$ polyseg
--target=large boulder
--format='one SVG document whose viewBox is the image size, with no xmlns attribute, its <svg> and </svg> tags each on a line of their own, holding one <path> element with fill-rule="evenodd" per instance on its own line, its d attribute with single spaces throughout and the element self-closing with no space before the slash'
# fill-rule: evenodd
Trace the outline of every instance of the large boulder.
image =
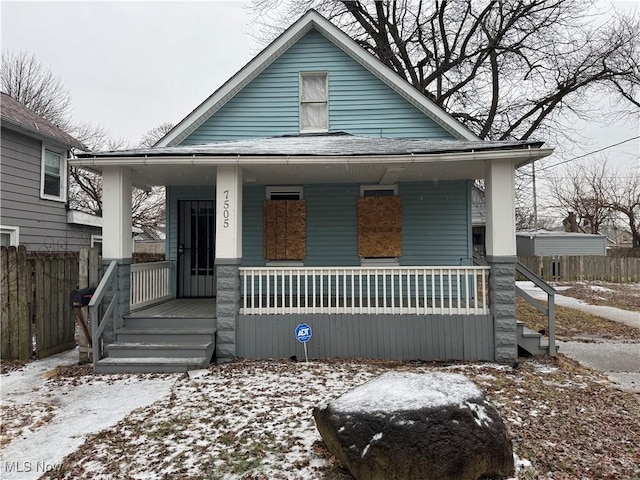
<svg viewBox="0 0 640 480">
<path fill-rule="evenodd" d="M 479 388 L 466 377 L 461 374 L 389 372 L 347 392 L 326 405 L 315 408 L 313 412 L 317 427 L 327 448 L 359 480 L 395 479 L 474 480 L 484 477 L 497 478 L 509 476 L 514 470 L 512 445 L 506 428 L 495 408 L 488 404 Z"/>
</svg>

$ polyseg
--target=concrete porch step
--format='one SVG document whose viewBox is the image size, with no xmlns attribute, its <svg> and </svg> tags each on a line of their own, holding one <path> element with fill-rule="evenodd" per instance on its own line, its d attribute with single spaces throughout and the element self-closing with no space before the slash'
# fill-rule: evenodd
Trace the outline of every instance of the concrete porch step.
<svg viewBox="0 0 640 480">
<path fill-rule="evenodd" d="M 543 335 L 528 328 L 521 321 L 517 321 L 517 342 L 518 346 L 527 352 L 532 355 L 544 355 L 548 353 L 548 345 L 543 347 L 542 341 Z"/>
<path fill-rule="evenodd" d="M 210 358 L 214 348 L 213 342 L 191 343 L 161 343 L 156 342 L 152 343 L 134 342 L 116 342 L 107 346 L 108 356 L 112 358 L 136 358 L 159 357 L 184 358 L 206 357 Z"/>
<path fill-rule="evenodd" d="M 169 357 L 119 358 L 107 357 L 97 361 L 95 369 L 96 373 L 169 373 L 184 372 L 191 370 L 205 368 L 209 365 L 209 360 L 202 357 L 175 358 Z"/>
<path fill-rule="evenodd" d="M 182 328 L 178 327 L 174 328 L 134 328 L 126 326 L 123 328 L 116 330 L 116 339 L 118 343 L 190 343 L 214 342 L 216 329 L 211 327 L 205 328 Z"/>
<path fill-rule="evenodd" d="M 154 328 L 212 328 L 216 321 L 215 317 L 177 317 L 169 315 L 163 316 L 147 316 L 124 316 L 124 323 L 127 328 L 139 329 Z"/>
</svg>

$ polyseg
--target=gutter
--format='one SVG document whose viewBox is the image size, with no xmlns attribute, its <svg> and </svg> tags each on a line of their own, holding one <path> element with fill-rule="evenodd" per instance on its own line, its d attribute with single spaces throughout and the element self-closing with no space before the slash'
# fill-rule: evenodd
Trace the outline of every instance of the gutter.
<svg viewBox="0 0 640 480">
<path fill-rule="evenodd" d="M 463 161 L 479 161 L 509 159 L 516 161 L 515 165 L 519 167 L 545 157 L 553 153 L 553 148 L 524 149 L 505 151 L 486 150 L 455 153 L 373 155 L 351 156 L 321 156 L 277 155 L 273 156 L 265 155 L 194 155 L 115 157 L 83 157 L 69 160 L 69 164 L 73 166 L 89 167 L 112 166 L 134 166 L 193 165 L 212 166 L 223 165 L 242 166 L 275 165 L 356 165 L 400 163 L 404 164 L 425 163 L 453 163 Z"/>
</svg>

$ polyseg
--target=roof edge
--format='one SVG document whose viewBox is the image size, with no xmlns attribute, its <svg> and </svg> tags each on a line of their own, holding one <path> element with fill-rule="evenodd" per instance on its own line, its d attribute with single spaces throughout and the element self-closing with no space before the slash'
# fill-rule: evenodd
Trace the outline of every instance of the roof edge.
<svg viewBox="0 0 640 480">
<path fill-rule="evenodd" d="M 309 10 L 266 47 L 182 120 L 153 146 L 158 147 L 172 146 L 178 144 L 201 125 L 243 88 L 292 46 L 296 41 L 313 28 L 317 30 L 330 41 L 419 110 L 458 139 L 465 140 L 481 140 L 478 136 L 449 114 L 441 107 L 420 92 L 412 85 L 397 74 L 373 55 L 362 48 L 341 29 L 314 10 Z"/>
</svg>

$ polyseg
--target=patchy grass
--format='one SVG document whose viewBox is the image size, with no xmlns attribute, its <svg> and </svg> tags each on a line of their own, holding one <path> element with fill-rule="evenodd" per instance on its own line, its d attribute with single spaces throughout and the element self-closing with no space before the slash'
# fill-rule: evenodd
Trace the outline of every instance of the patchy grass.
<svg viewBox="0 0 640 480">
<path fill-rule="evenodd" d="M 0 359 L 0 374 L 5 374 L 22 368 L 32 360 L 25 361 L 21 360 L 7 359 Z"/>
<path fill-rule="evenodd" d="M 53 405 L 42 402 L 32 402 L 26 409 L 23 405 L 0 405 L 0 413 L 2 420 L 0 424 L 0 448 L 8 444 L 11 440 L 17 436 L 29 433 L 47 424 L 55 415 L 57 408 Z"/>
<path fill-rule="evenodd" d="M 640 329 L 580 311 L 556 305 L 556 336 L 561 339 L 570 340 L 584 340 L 584 336 L 623 341 L 640 341 Z M 517 319 L 524 322 L 527 327 L 535 331 L 547 330 L 547 317 L 524 300 L 518 296 L 516 307 L 516 313 Z M 546 307 L 546 302 L 542 302 Z"/>
<path fill-rule="evenodd" d="M 557 283 L 556 286 L 569 286 L 570 288 L 558 292 L 562 295 L 568 296 L 582 300 L 587 303 L 593 305 L 600 305 L 614 307 L 627 310 L 640 312 L 640 284 L 621 284 L 598 281 L 592 281 L 588 282 Z"/>
<path fill-rule="evenodd" d="M 324 448 L 311 416 L 312 407 L 336 397 L 350 388 L 389 370 L 421 372 L 436 371 L 463 373 L 477 384 L 499 411 L 512 437 L 515 453 L 532 463 L 518 474 L 520 479 L 548 478 L 563 479 L 615 479 L 640 477 L 640 431 L 637 427 L 640 416 L 640 396 L 615 390 L 603 375 L 559 355 L 555 358 L 548 357 L 524 359 L 516 367 L 478 363 L 418 363 L 351 360 L 315 361 L 308 364 L 283 361 L 239 362 L 216 366 L 196 376 L 181 376 L 173 388 L 172 395 L 146 408 L 135 411 L 115 426 L 92 436 L 75 452 L 64 459 L 62 471 L 47 474 L 44 478 L 89 479 L 104 475 L 121 478 L 260 480 L 272 479 L 347 480 L 352 478 Z"/>
</svg>

